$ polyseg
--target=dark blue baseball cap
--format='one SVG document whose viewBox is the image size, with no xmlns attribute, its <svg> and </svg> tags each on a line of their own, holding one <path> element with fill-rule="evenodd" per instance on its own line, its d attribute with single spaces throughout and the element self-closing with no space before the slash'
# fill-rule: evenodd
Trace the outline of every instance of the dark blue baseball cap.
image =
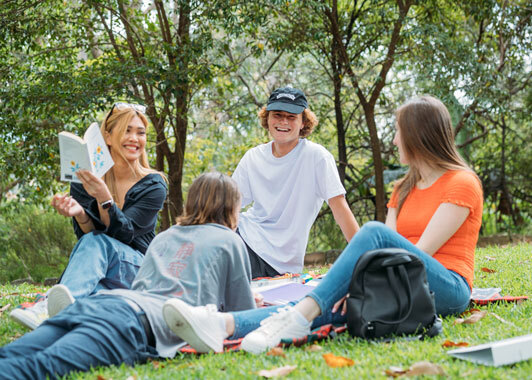
<svg viewBox="0 0 532 380">
<path fill-rule="evenodd" d="M 301 90 L 295 88 L 289 87 L 282 87 L 284 88 L 279 88 L 273 91 L 270 96 L 268 101 L 266 111 L 283 111 L 294 114 L 299 114 L 303 112 L 308 107 L 308 103 L 306 98 L 304 94 Z"/>
</svg>

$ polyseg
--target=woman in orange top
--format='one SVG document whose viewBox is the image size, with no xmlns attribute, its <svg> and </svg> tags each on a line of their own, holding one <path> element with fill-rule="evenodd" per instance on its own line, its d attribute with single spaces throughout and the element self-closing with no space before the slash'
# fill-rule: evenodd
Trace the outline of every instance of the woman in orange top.
<svg viewBox="0 0 532 380">
<path fill-rule="evenodd" d="M 190 345 L 205 349 L 210 342 L 230 336 L 234 339 L 244 336 L 241 347 L 246 351 L 258 353 L 277 345 L 282 338 L 300 338 L 310 333 L 310 328 L 333 322 L 345 322 L 345 309 L 337 313 L 347 291 L 354 268 L 361 255 L 370 250 L 393 247 L 405 249 L 419 257 L 425 265 L 430 290 L 435 293 L 436 312 L 443 316 L 464 311 L 469 302 L 472 285 L 474 265 L 474 252 L 481 223 L 483 200 L 481 185 L 477 176 L 467 165 L 456 150 L 450 115 L 443 103 L 434 97 L 424 96 L 409 101 L 396 111 L 396 132 L 394 143 L 398 148 L 401 163 L 409 166 L 409 170 L 405 177 L 396 185 L 389 203 L 386 224 L 369 222 L 356 234 L 316 289 L 292 307 L 284 307 L 271 317 L 272 307 L 233 313 L 210 313 L 201 307 L 194 308 L 171 299 L 164 308 L 165 319 L 175 333 L 185 339 Z M 214 331 L 211 327 L 216 318 L 225 318 L 225 331 Z"/>
</svg>

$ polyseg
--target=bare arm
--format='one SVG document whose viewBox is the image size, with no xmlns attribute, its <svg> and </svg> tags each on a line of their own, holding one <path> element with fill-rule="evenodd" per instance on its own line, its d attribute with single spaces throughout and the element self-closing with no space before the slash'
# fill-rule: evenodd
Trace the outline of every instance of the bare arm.
<svg viewBox="0 0 532 380">
<path fill-rule="evenodd" d="M 397 231 L 397 224 L 396 226 L 397 220 L 397 208 L 389 208 L 388 211 L 385 223 L 388 227 L 394 231 Z"/>
<path fill-rule="evenodd" d="M 460 206 L 450 203 L 442 203 L 437 209 L 425 229 L 416 245 L 420 249 L 432 256 L 445 242 L 451 238 L 464 222 L 468 216 L 470 212 L 469 208 Z"/>
<path fill-rule="evenodd" d="M 345 238 L 349 242 L 354 235 L 360 228 L 355 218 L 348 205 L 344 195 L 339 195 L 328 200 L 329 206 L 331 208 L 334 218 L 336 222 L 339 226 Z"/>
<path fill-rule="evenodd" d="M 78 223 L 81 229 L 85 234 L 95 229 L 91 219 L 85 212 L 83 208 L 75 199 L 70 196 L 66 195 L 62 195 L 56 194 L 52 199 L 51 203 L 54 208 L 62 215 L 68 217 L 74 217 Z"/>
</svg>

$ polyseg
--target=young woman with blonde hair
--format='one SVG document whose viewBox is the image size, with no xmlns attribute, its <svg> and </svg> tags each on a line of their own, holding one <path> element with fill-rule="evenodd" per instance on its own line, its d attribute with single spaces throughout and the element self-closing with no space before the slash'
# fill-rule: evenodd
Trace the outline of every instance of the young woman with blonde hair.
<svg viewBox="0 0 532 380">
<path fill-rule="evenodd" d="M 310 328 L 333 322 L 345 323 L 345 309 L 340 306 L 345 298 L 354 268 L 359 258 L 369 250 L 397 247 L 405 249 L 419 257 L 425 265 L 430 290 L 434 292 L 436 311 L 443 316 L 464 311 L 469 302 L 473 281 L 475 248 L 481 223 L 483 204 L 481 183 L 476 175 L 466 164 L 456 150 L 450 114 L 441 101 L 428 95 L 413 99 L 402 106 L 396 112 L 396 132 L 394 143 L 398 148 L 401 163 L 409 165 L 409 172 L 396 186 L 389 201 L 386 224 L 371 222 L 365 224 L 349 243 L 320 284 L 306 297 L 293 306 L 281 308 L 275 307 L 231 313 L 214 313 L 202 307 L 192 307 L 179 300 L 169 300 L 162 310 L 171 330 L 198 350 L 209 351 L 221 346 L 212 344 L 229 336 L 233 339 L 244 337 L 241 348 L 252 353 L 260 353 L 278 344 L 282 338 L 301 338 L 309 333 Z M 221 316 L 225 318 L 227 326 L 223 330 L 212 328 L 211 320 L 215 320 Z"/>
<path fill-rule="evenodd" d="M 26 309 L 18 308 L 9 313 L 14 320 L 32 329 L 36 328 L 44 319 L 48 318 L 48 312 L 53 315 L 62 304 L 72 302 L 76 298 L 85 297 L 101 289 L 129 288 L 141 264 L 148 245 L 154 237 L 158 211 L 161 209 L 166 198 L 167 188 L 164 175 L 150 168 L 145 148 L 148 124 L 143 106 L 124 103 L 115 103 L 101 125 L 101 131 L 115 164 L 103 178 L 98 178 L 88 171 L 82 170 L 75 173 L 82 183 L 71 183 L 70 195 L 55 195 L 50 203 L 62 215 L 72 218 L 75 233 L 79 240 L 71 253 L 68 264 L 60 280 L 61 286 L 48 294 L 48 298 Z"/>
</svg>

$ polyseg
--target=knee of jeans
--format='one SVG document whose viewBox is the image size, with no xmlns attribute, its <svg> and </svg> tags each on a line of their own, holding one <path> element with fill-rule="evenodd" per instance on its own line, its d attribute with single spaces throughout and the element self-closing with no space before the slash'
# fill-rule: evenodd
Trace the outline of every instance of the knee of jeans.
<svg viewBox="0 0 532 380">
<path fill-rule="evenodd" d="M 381 222 L 375 221 L 372 221 L 365 223 L 359 231 L 355 234 L 355 238 L 362 239 L 366 239 L 366 238 L 374 236 L 385 228 L 386 228 L 386 225 Z"/>
<path fill-rule="evenodd" d="M 99 245 L 103 247 L 113 247 L 113 249 L 116 249 L 117 243 L 122 243 L 115 239 L 116 238 L 111 237 L 100 231 L 92 231 L 87 233 L 81 237 L 78 243 L 83 245 L 87 244 L 93 247 Z"/>
<path fill-rule="evenodd" d="M 443 317 L 449 316 L 450 315 L 459 314 L 465 311 L 470 302 L 470 300 L 465 301 L 467 302 L 462 302 L 461 304 L 445 305 L 436 305 L 436 310 L 437 314 L 442 316 Z"/>
</svg>

